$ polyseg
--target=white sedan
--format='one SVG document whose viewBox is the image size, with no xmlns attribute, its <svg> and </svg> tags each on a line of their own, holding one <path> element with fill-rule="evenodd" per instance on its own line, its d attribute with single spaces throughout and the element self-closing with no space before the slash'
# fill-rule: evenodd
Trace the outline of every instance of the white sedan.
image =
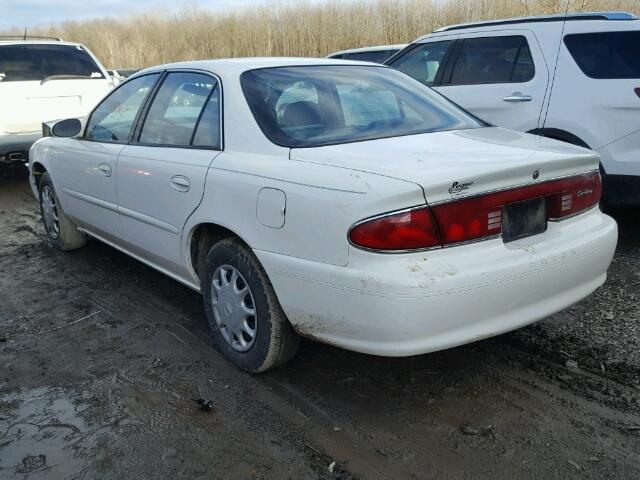
<svg viewBox="0 0 640 480">
<path fill-rule="evenodd" d="M 601 191 L 598 155 L 589 150 L 536 136 L 488 126 L 409 76 L 384 66 L 335 60 L 270 58 L 204 61 L 164 65 L 139 72 L 110 93 L 85 120 L 69 119 L 54 123 L 50 136 L 35 143 L 30 154 L 31 186 L 40 203 L 49 244 L 65 251 L 83 246 L 88 236 L 101 240 L 202 293 L 207 320 L 220 351 L 241 368 L 258 373 L 283 363 L 294 355 L 300 335 L 359 352 L 390 356 L 408 356 L 443 349 L 493 336 L 531 323 L 567 307 L 591 293 L 603 283 L 617 242 L 617 225 L 598 208 Z"/>
</svg>

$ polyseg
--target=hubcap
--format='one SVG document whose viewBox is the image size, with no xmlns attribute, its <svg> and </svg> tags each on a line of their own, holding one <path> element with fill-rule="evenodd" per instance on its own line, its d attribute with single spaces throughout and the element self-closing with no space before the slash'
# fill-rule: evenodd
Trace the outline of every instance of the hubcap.
<svg viewBox="0 0 640 480">
<path fill-rule="evenodd" d="M 246 352 L 253 346 L 256 337 L 257 325 L 255 303 L 249 286 L 240 272 L 231 265 L 222 265 L 216 269 L 213 275 L 211 285 L 211 300 L 216 326 L 227 343 L 235 350 L 239 352 Z"/>
<path fill-rule="evenodd" d="M 42 191 L 42 197 L 41 202 L 44 221 L 50 236 L 55 239 L 58 238 L 60 232 L 59 225 L 59 218 L 57 210 L 55 198 L 52 190 L 49 186 L 45 186 Z"/>
</svg>

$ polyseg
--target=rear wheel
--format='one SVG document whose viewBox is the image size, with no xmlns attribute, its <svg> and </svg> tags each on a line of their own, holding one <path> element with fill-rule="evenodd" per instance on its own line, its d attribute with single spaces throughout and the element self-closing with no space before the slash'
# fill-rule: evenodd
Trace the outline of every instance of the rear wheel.
<svg viewBox="0 0 640 480">
<path fill-rule="evenodd" d="M 249 248 L 237 239 L 229 238 L 219 242 L 210 249 L 202 268 L 201 285 L 208 325 L 218 348 L 226 357 L 242 369 L 255 373 L 266 371 L 284 363 L 294 356 L 299 343 L 299 339 L 287 319 L 280 305 L 270 282 L 262 267 Z"/>
<path fill-rule="evenodd" d="M 48 243 L 53 247 L 64 251 L 76 249 L 82 247 L 86 242 L 86 235 L 77 230 L 76 226 L 66 215 L 58 199 L 52 182 L 48 173 L 44 173 L 41 178 L 39 184 L 39 193 L 40 207 Z"/>
</svg>

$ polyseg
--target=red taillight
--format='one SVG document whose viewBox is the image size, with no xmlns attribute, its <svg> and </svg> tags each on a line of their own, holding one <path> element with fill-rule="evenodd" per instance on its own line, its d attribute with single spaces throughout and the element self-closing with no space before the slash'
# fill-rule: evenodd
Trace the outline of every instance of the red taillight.
<svg viewBox="0 0 640 480">
<path fill-rule="evenodd" d="M 598 203 L 601 196 L 601 183 L 599 171 L 589 173 L 479 196 L 431 207 L 441 231 L 444 245 L 468 241 L 501 234 L 502 207 L 509 204 L 536 198 L 547 197 L 549 219 L 560 219 L 580 212 Z"/>
<path fill-rule="evenodd" d="M 550 220 L 559 219 L 574 215 L 596 204 L 601 200 L 602 188 L 601 178 L 599 172 L 592 173 L 568 178 L 568 179 L 557 181 L 557 188 L 559 192 L 548 199 L 548 211 Z"/>
<path fill-rule="evenodd" d="M 434 207 L 433 211 L 442 232 L 443 244 L 447 244 L 463 242 L 500 234 L 502 225 L 502 199 L 492 194 L 444 204 Z"/>
<path fill-rule="evenodd" d="M 352 243 L 360 247 L 377 250 L 410 250 L 441 246 L 439 234 L 428 207 L 415 209 L 386 215 L 359 223 L 350 232 L 349 237 Z"/>
<path fill-rule="evenodd" d="M 502 231 L 502 214 L 504 205 L 536 198 L 547 198 L 548 219 L 557 220 L 574 215 L 593 206 L 600 201 L 602 190 L 600 174 L 597 170 L 589 173 L 459 200 L 431 207 L 425 207 L 386 215 L 362 222 L 351 230 L 349 237 L 352 243 L 358 246 L 375 250 L 408 250 L 450 245 L 500 235 Z"/>
</svg>

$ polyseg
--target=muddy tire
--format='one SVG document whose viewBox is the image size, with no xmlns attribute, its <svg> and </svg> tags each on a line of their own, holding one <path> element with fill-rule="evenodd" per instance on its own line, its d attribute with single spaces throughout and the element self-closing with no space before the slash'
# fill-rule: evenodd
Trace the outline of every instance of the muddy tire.
<svg viewBox="0 0 640 480">
<path fill-rule="evenodd" d="M 240 368 L 253 373 L 263 372 L 281 365 L 291 359 L 297 351 L 299 340 L 282 309 L 271 284 L 264 270 L 249 248 L 237 239 L 229 238 L 217 243 L 210 249 L 201 271 L 201 284 L 207 320 L 210 331 L 220 352 Z"/>
<path fill-rule="evenodd" d="M 65 251 L 77 249 L 85 245 L 86 241 L 86 235 L 78 230 L 76 226 L 66 215 L 59 201 L 52 182 L 48 173 L 44 173 L 41 178 L 38 187 L 40 208 L 47 238 L 49 245 L 57 249 Z"/>
</svg>

